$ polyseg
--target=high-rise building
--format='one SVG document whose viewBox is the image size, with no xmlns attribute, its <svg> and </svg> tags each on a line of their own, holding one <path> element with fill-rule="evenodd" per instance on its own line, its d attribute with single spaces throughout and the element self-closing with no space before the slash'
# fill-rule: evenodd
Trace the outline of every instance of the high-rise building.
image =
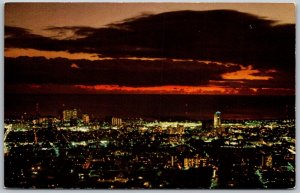
<svg viewBox="0 0 300 193">
<path fill-rule="evenodd" d="M 207 166 L 207 162 L 208 162 L 207 158 L 203 157 L 202 158 L 197 156 L 193 157 L 190 157 L 184 158 L 184 162 L 183 163 L 184 169 L 194 168 L 205 167 Z"/>
<path fill-rule="evenodd" d="M 171 166 L 173 167 L 175 165 L 175 161 L 177 161 L 177 156 L 171 156 Z"/>
<path fill-rule="evenodd" d="M 82 114 L 82 120 L 84 124 L 88 124 L 89 122 L 89 115 L 87 114 Z"/>
<path fill-rule="evenodd" d="M 72 109 L 70 110 L 63 110 L 62 115 L 63 113 L 63 121 L 70 121 L 72 119 L 77 119 L 77 109 Z"/>
<path fill-rule="evenodd" d="M 184 158 L 184 162 L 183 166 L 184 164 L 184 169 L 188 169 L 193 166 L 194 163 L 192 162 L 195 160 L 188 158 Z"/>
<path fill-rule="evenodd" d="M 120 118 L 112 117 L 111 121 L 112 125 L 117 126 L 123 125 L 122 124 L 122 119 Z"/>
<path fill-rule="evenodd" d="M 37 117 L 38 119 L 40 115 L 39 108 L 39 103 L 36 103 L 35 112 L 36 119 Z"/>
<path fill-rule="evenodd" d="M 221 113 L 222 112 L 218 111 L 214 113 L 214 128 L 219 128 L 221 125 Z"/>
<path fill-rule="evenodd" d="M 73 109 L 72 112 L 72 118 L 70 119 L 77 119 L 78 117 L 78 113 L 77 109 Z"/>
</svg>

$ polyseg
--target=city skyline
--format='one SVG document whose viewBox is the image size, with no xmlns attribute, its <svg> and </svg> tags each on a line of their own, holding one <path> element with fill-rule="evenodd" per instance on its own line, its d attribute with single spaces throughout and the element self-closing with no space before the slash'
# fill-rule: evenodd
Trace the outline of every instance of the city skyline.
<svg viewBox="0 0 300 193">
<path fill-rule="evenodd" d="M 295 98 L 295 5 L 290 3 L 92 3 L 5 3 L 4 70 L 4 138 L 3 142 L 4 164 L 4 188 L 43 189 L 276 189 L 295 189 L 296 139 Z"/>
<path fill-rule="evenodd" d="M 270 3 L 260 4 L 211 4 L 199 3 L 193 4 L 171 3 L 152 4 L 124 3 L 77 4 L 43 3 L 7 3 L 5 9 L 5 93 L 10 94 L 173 94 L 228 95 L 295 95 L 295 17 L 294 4 L 276 4 Z"/>
</svg>

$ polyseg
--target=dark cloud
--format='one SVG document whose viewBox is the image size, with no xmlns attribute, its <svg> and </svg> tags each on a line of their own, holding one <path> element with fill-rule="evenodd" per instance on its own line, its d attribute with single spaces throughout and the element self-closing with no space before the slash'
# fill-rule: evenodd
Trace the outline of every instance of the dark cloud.
<svg viewBox="0 0 300 193">
<path fill-rule="evenodd" d="M 46 37 L 40 35 L 32 34 L 30 30 L 25 29 L 17 27 L 5 26 L 5 48 L 31 48 L 41 50 L 47 50 L 57 51 L 66 50 L 66 44 L 68 44 L 68 40 L 59 40 L 61 41 L 56 40 Z"/>
<path fill-rule="evenodd" d="M 95 29 L 95 28 L 88 27 L 82 26 L 76 26 L 58 27 L 52 26 L 45 29 L 45 30 L 53 32 L 55 34 L 53 37 L 53 38 L 60 39 L 70 39 L 68 40 L 83 38 L 94 33 Z M 67 34 L 70 33 L 72 34 Z"/>
<path fill-rule="evenodd" d="M 12 37 L 17 38 L 18 36 L 22 36 L 26 34 L 30 34 L 30 31 L 26 29 L 18 27 L 5 26 L 5 35 L 8 37 Z"/>
<path fill-rule="evenodd" d="M 10 48 L 14 47 L 21 48 L 32 48 L 42 50 L 64 50 L 72 53 L 83 52 L 96 53 L 113 57 L 126 56 L 160 57 L 173 58 L 185 58 L 231 62 L 252 65 L 256 68 L 265 69 L 269 69 L 270 67 L 293 72 L 295 67 L 295 25 L 291 24 L 287 25 L 276 25 L 275 21 L 270 20 L 253 15 L 230 10 L 217 10 L 213 11 L 180 11 L 163 13 L 155 15 L 142 15 L 141 17 L 131 18 L 115 24 L 111 24 L 103 28 L 93 28 L 76 26 L 72 27 L 51 27 L 46 30 L 56 31 L 62 37 L 66 31 L 72 31 L 75 38 L 57 39 L 36 35 L 25 29 L 10 27 L 5 27 L 5 47 Z"/>
<path fill-rule="evenodd" d="M 207 85 L 210 80 L 221 80 L 221 74 L 238 70 L 241 68 L 237 65 L 227 66 L 214 63 L 207 64 L 196 61 L 189 61 L 174 62 L 171 60 L 153 60 L 155 61 L 120 59 L 91 61 L 87 60 L 71 60 L 63 58 L 49 59 L 42 57 L 20 57 L 16 58 L 5 58 L 5 84 L 18 84 L 22 83 L 26 84 L 84 84 L 88 85 L 103 84 L 113 84 L 129 86 L 146 86 L 169 85 Z"/>
<path fill-rule="evenodd" d="M 211 85 L 234 88 L 248 94 L 252 88 L 258 88 L 257 92 L 262 92 L 266 88 L 277 88 L 288 89 L 292 92 L 295 88 L 295 25 L 291 24 L 285 25 L 276 25 L 275 21 L 269 20 L 252 15 L 228 10 L 217 10 L 215 11 L 183 11 L 163 13 L 155 15 L 143 15 L 139 17 L 129 19 L 100 28 L 95 28 L 78 26 L 64 27 L 49 27 L 45 30 L 53 32 L 52 38 L 34 34 L 29 30 L 21 28 L 8 26 L 5 27 L 5 49 L 14 48 L 29 48 L 48 51 L 67 51 L 71 53 L 85 52 L 98 54 L 102 57 L 108 56 L 114 59 L 93 61 L 85 60 L 71 60 L 64 58 L 47 59 L 43 57 L 31 57 L 5 58 L 5 84 L 12 85 L 24 84 L 83 85 L 109 85 L 132 86 L 188 85 L 192 86 Z M 251 76 L 272 76 L 270 80 L 247 80 L 247 76 L 238 80 L 222 79 L 223 73 L 242 71 L 240 64 L 245 68 L 251 66 L 257 71 Z M 120 59 L 128 57 L 165 58 L 160 60 L 140 60 Z M 220 61 L 205 63 L 198 60 L 213 61 Z M 226 62 L 237 64 L 235 65 L 225 65 Z M 174 58 L 183 60 L 174 61 Z"/>
</svg>

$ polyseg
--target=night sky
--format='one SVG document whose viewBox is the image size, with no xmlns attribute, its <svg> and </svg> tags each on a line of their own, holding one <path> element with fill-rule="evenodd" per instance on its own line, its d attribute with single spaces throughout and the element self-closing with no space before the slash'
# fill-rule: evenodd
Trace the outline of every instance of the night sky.
<svg viewBox="0 0 300 193">
<path fill-rule="evenodd" d="M 5 93 L 34 94 L 102 94 L 110 93 L 125 94 L 181 94 L 240 95 L 295 95 L 295 8 L 293 4 L 159 4 L 131 4 L 127 3 L 111 4 L 100 3 L 96 4 L 88 3 L 84 4 L 44 3 L 10 3 L 5 6 Z"/>
</svg>

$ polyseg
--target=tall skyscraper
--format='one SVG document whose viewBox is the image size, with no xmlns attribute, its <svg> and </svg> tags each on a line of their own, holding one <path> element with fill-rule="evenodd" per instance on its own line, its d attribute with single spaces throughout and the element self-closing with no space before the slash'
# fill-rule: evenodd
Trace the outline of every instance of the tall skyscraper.
<svg viewBox="0 0 300 193">
<path fill-rule="evenodd" d="M 40 114 L 39 109 L 39 103 L 36 103 L 35 110 L 35 114 L 36 118 L 39 118 Z"/>
<path fill-rule="evenodd" d="M 120 118 L 112 117 L 111 121 L 112 125 L 117 126 L 123 125 L 122 124 L 122 119 Z"/>
<path fill-rule="evenodd" d="M 63 120 L 66 121 L 70 121 L 72 119 L 77 119 L 77 109 L 73 109 L 69 110 L 63 110 L 62 115 L 63 113 Z"/>
<path fill-rule="evenodd" d="M 214 128 L 219 128 L 221 125 L 221 113 L 222 112 L 218 111 L 214 113 Z"/>
<path fill-rule="evenodd" d="M 82 120 L 84 124 L 88 124 L 90 119 L 89 120 L 89 115 L 87 114 L 82 114 Z"/>
</svg>

